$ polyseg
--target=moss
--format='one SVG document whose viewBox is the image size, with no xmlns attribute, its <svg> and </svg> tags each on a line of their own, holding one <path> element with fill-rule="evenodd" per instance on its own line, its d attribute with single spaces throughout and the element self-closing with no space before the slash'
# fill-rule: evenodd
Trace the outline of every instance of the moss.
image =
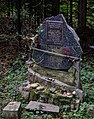
<svg viewBox="0 0 94 119">
<path fill-rule="evenodd" d="M 75 83 L 75 70 L 72 66 L 72 69 L 71 67 L 69 71 L 65 71 L 57 70 L 50 69 L 41 67 L 35 64 L 34 64 L 32 68 L 34 71 L 42 75 L 46 76 L 50 78 L 50 77 L 56 79 L 60 80 L 61 81 L 70 85 L 74 85 L 73 86 L 75 85 L 74 81 Z"/>
</svg>

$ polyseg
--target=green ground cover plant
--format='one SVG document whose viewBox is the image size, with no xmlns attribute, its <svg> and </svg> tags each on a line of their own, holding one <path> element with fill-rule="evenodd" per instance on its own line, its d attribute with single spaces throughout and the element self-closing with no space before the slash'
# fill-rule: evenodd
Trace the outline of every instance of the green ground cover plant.
<svg viewBox="0 0 94 119">
<path fill-rule="evenodd" d="M 15 100 L 17 101 L 21 101 L 22 105 L 21 119 L 94 119 L 94 117 L 93 117 L 88 114 L 88 110 L 90 106 L 94 104 L 94 61 L 83 61 L 81 65 L 81 75 L 82 87 L 85 93 L 85 97 L 83 103 L 81 103 L 80 108 L 78 111 L 79 112 L 73 112 L 66 110 L 64 110 L 62 109 L 59 114 L 48 114 L 41 112 L 36 113 L 34 112 L 29 112 L 25 110 L 25 106 L 26 106 L 28 102 L 23 99 L 20 98 L 18 94 L 18 88 L 23 82 L 27 81 L 27 67 L 23 58 L 18 58 L 12 65 L 8 70 L 5 77 L 1 80 L 0 81 L 0 111 L 1 115 L 0 119 L 3 119 L 3 115 L 2 110 L 7 104 L 8 103 Z"/>
</svg>

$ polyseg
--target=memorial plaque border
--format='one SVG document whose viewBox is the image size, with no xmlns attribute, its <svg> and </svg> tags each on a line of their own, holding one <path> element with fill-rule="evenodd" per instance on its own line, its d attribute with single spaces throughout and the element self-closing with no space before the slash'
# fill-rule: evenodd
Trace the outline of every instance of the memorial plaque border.
<svg viewBox="0 0 94 119">
<path fill-rule="evenodd" d="M 62 21 L 46 20 L 46 41 L 48 42 L 46 43 L 47 45 L 58 45 L 58 46 L 61 46 L 62 43 L 63 43 L 62 39 L 63 39 L 63 22 Z M 55 42 L 55 43 L 54 42 L 49 42 L 49 41 L 47 41 L 48 38 L 48 23 L 52 22 L 52 23 L 56 23 L 57 24 L 57 23 L 61 23 L 61 25 L 62 26 L 61 29 L 59 30 L 59 28 L 56 28 L 58 30 L 62 33 L 60 35 L 61 35 L 61 41 L 57 43 Z M 54 30 L 55 28 L 49 28 L 49 29 Z M 60 30 L 61 30 L 61 31 Z"/>
</svg>

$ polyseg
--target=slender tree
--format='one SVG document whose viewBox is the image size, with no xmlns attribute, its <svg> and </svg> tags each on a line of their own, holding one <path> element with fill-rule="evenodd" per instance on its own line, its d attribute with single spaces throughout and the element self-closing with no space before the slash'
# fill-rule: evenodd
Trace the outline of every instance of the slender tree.
<svg viewBox="0 0 94 119">
<path fill-rule="evenodd" d="M 19 47 L 20 49 L 21 45 L 21 15 L 20 17 L 21 9 L 21 0 L 17 0 L 17 25 L 18 35 Z"/>
<path fill-rule="evenodd" d="M 15 1 L 11 0 L 11 11 L 13 17 L 13 12 L 14 2 Z"/>
<path fill-rule="evenodd" d="M 7 2 L 7 9 L 8 7 L 7 12 L 7 16 L 10 16 L 10 13 L 11 1 L 9 0 Z"/>
<path fill-rule="evenodd" d="M 70 0 L 70 24 L 72 27 L 72 16 L 73 4 L 72 5 L 73 0 Z"/>
<path fill-rule="evenodd" d="M 58 14 L 59 14 L 60 2 L 60 0 L 52 0 L 52 15 L 54 16 Z"/>
<path fill-rule="evenodd" d="M 79 0 L 78 5 L 78 27 L 85 27 L 86 25 L 86 21 L 87 7 L 87 0 Z"/>
</svg>

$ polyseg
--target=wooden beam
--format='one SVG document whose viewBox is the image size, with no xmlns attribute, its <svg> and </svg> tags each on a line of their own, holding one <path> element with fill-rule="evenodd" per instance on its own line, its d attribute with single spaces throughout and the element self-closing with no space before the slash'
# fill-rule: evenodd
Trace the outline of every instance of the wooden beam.
<svg viewBox="0 0 94 119">
<path fill-rule="evenodd" d="M 55 52 L 52 52 L 40 49 L 32 47 L 32 51 L 33 50 L 41 52 L 50 54 L 55 55 L 62 57 L 69 58 L 76 60 L 78 60 L 82 61 L 82 59 L 81 58 L 72 56 L 60 54 Z"/>
</svg>

